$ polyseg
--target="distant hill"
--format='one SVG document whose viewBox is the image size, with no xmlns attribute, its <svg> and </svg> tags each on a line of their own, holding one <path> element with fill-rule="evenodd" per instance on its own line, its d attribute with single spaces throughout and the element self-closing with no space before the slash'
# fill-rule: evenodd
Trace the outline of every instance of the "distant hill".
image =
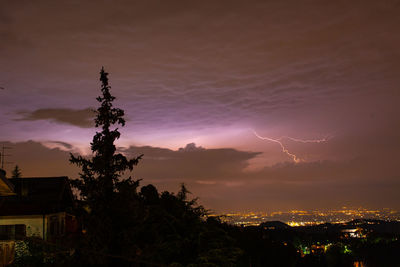
<svg viewBox="0 0 400 267">
<path fill-rule="evenodd" d="M 279 229 L 289 229 L 292 227 L 280 221 L 266 221 L 268 222 L 261 223 L 260 226 L 261 228 L 270 230 Z"/>
</svg>

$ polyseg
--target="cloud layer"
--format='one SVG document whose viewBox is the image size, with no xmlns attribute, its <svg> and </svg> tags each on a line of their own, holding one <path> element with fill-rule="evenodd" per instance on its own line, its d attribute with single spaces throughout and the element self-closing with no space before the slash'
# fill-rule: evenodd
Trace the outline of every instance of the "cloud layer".
<svg viewBox="0 0 400 267">
<path fill-rule="evenodd" d="M 261 1 L 208 1 L 190 4 L 173 0 L 167 4 L 156 1 L 118 1 L 98 3 L 70 1 L 53 5 L 43 1 L 34 5 L 28 4 L 8 3 L 0 15 L 4 37 L 0 51 L 4 62 L 1 67 L 0 83 L 8 89 L 1 93 L 8 110 L 26 109 L 26 105 L 35 112 L 28 119 L 44 118 L 85 127 L 89 125 L 86 114 L 81 120 L 48 117 L 48 111 L 68 108 L 79 109 L 93 105 L 98 89 L 98 70 L 102 64 L 109 70 L 114 93 L 131 121 L 127 127 L 141 135 L 153 134 L 161 145 L 160 135 L 166 137 L 173 132 L 185 140 L 187 131 L 200 135 L 208 135 L 202 129 L 209 131 L 225 129 L 231 135 L 232 129 L 249 127 L 275 135 L 297 135 L 305 137 L 345 130 L 352 132 L 369 128 L 371 124 L 393 123 L 392 113 L 399 112 L 396 104 L 400 97 L 398 92 L 400 61 L 398 50 L 400 39 L 396 33 L 400 22 L 397 15 L 400 8 L 397 1 L 365 1 L 361 3 L 341 1 L 307 1 L 301 4 L 295 1 L 272 3 Z M 4 121 L 11 116 L 0 117 Z"/>
<path fill-rule="evenodd" d="M 86 128 L 93 127 L 94 125 L 93 121 L 94 117 L 94 110 L 89 108 L 78 110 L 62 108 L 56 108 L 50 109 L 38 109 L 30 112 L 26 111 L 20 111 L 16 113 L 22 117 L 16 120 L 26 121 L 47 120 L 58 123 L 67 124 L 79 127 Z"/>
<path fill-rule="evenodd" d="M 218 209 L 287 206 L 337 205 L 346 200 L 354 204 L 400 206 L 393 191 L 399 189 L 396 167 L 400 145 L 400 90 L 400 55 L 399 50 L 400 4 L 398 0 L 367 1 L 264 1 L 208 0 L 195 2 L 179 0 L 164 1 L 58 1 L 43 0 L 38 2 L 7 1 L 0 11 L 0 88 L 0 108 L 1 140 L 16 142 L 15 151 L 40 151 L 44 158 L 35 154 L 19 154 L 14 161 L 24 162 L 23 170 L 32 175 L 74 175 L 67 163 L 68 151 L 86 151 L 95 130 L 91 128 L 93 115 L 87 107 L 97 107 L 96 96 L 100 95 L 98 71 L 103 64 L 110 73 L 111 93 L 117 97 L 115 105 L 125 110 L 128 125 L 122 129 L 121 149 L 129 154 L 144 153 L 145 157 L 135 175 L 170 189 L 183 180 L 210 206 Z M 310 139 L 332 136 L 327 143 L 306 144 L 285 140 L 285 147 L 306 161 L 294 166 L 277 143 L 259 140 L 253 134 L 254 129 L 261 135 L 276 139 L 282 136 Z"/>
<path fill-rule="evenodd" d="M 153 183 L 161 190 L 176 191 L 180 183 L 186 183 L 194 196 L 200 197 L 200 201 L 209 208 L 218 211 L 259 210 L 272 210 L 298 208 L 337 208 L 344 205 L 372 207 L 372 208 L 383 207 L 400 208 L 398 193 L 400 189 L 400 180 L 398 175 L 396 162 L 385 159 L 386 163 L 370 158 L 357 158 L 349 160 L 335 161 L 326 161 L 296 164 L 290 163 L 279 164 L 251 171 L 247 169 L 250 160 L 260 155 L 260 153 L 226 148 L 222 149 L 206 149 L 190 144 L 183 149 L 175 150 L 153 147 L 137 147 L 119 148 L 128 156 L 144 154 L 143 159 L 131 174 L 136 179 L 143 179 L 142 185 Z M 69 152 L 54 148 L 49 148 L 37 142 L 30 141 L 22 143 L 6 143 L 12 147 L 13 161 L 18 164 L 22 171 L 23 176 L 54 176 L 67 175 L 75 179 L 78 175 L 79 169 L 69 164 Z M 8 166 L 9 174 L 13 166 Z M 63 145 L 64 149 L 70 145 Z"/>
</svg>

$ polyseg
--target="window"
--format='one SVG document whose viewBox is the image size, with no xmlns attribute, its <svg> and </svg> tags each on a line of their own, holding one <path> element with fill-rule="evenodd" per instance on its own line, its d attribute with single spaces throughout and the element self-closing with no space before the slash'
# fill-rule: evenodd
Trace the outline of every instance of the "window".
<svg viewBox="0 0 400 267">
<path fill-rule="evenodd" d="M 14 225 L 0 225 L 0 240 L 18 240 L 22 239 L 26 237 L 26 225 L 22 224 L 18 224 Z"/>
</svg>

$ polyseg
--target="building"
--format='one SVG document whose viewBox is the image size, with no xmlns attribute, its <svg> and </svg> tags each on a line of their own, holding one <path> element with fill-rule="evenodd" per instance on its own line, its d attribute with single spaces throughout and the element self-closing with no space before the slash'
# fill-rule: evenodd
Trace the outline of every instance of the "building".
<svg viewBox="0 0 400 267">
<path fill-rule="evenodd" d="M 28 236 L 36 236 L 46 240 L 50 240 L 56 238 L 65 234 L 69 223 L 73 220 L 69 214 L 73 206 L 74 201 L 71 189 L 67 177 L 36 177 L 34 178 L 13 178 L 7 180 L 14 186 L 14 195 L 0 196 L 0 239 L 7 237 L 10 239 L 22 238 Z"/>
<path fill-rule="evenodd" d="M 77 223 L 75 217 L 70 214 L 74 204 L 74 200 L 69 181 L 67 177 L 41 177 L 5 179 L 4 174 L 0 181 L 0 266 L 5 265 L 11 261 L 10 255 L 14 255 L 14 245 L 16 240 L 21 240 L 27 237 L 37 237 L 50 242 L 57 240 L 69 233 L 77 232 Z"/>
</svg>

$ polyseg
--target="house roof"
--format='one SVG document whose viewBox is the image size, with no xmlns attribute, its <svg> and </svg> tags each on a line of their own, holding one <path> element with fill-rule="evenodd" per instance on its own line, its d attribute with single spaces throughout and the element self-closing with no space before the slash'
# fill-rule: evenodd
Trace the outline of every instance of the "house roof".
<svg viewBox="0 0 400 267">
<path fill-rule="evenodd" d="M 13 196 L 5 196 L 0 197 L 0 216 L 15 215 L 25 215 L 46 214 L 64 211 L 66 211 L 73 206 L 73 197 L 69 182 L 67 177 L 33 177 L 31 178 L 13 178 L 8 180 L 14 187 L 14 192 L 17 194 Z"/>
<path fill-rule="evenodd" d="M 8 182 L 6 178 L 0 177 L 0 196 L 5 196 L 14 195 L 13 186 Z"/>
</svg>

